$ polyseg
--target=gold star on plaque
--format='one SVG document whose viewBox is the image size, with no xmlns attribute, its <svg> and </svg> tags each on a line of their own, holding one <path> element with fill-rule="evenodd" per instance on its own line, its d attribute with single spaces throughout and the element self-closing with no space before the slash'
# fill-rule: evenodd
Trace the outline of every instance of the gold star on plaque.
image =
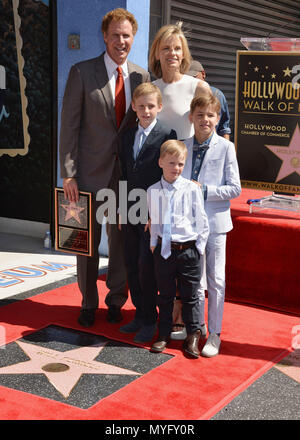
<svg viewBox="0 0 300 440">
<path fill-rule="evenodd" d="M 275 79 L 276 78 L 276 74 L 274 72 L 271 76 L 272 79 Z"/>
<path fill-rule="evenodd" d="M 255 72 L 258 72 L 259 71 L 259 67 L 256 66 L 254 69 Z"/>
<path fill-rule="evenodd" d="M 85 208 L 80 207 L 74 202 L 70 202 L 70 204 L 69 205 L 65 205 L 61 204 L 62 208 L 66 211 L 65 221 L 70 220 L 68 219 L 74 218 L 80 225 L 81 223 L 81 221 L 79 215 Z"/>
<path fill-rule="evenodd" d="M 290 77 L 292 72 L 293 71 L 288 68 L 290 67 L 287 67 L 284 71 L 283 69 L 284 74 L 284 78 L 285 76 L 289 76 Z"/>
<path fill-rule="evenodd" d="M 265 145 L 269 150 L 281 159 L 282 163 L 279 172 L 277 176 L 276 181 L 277 182 L 283 179 L 291 174 L 295 172 L 300 176 L 300 130 L 298 124 L 297 124 L 291 139 L 289 146 L 271 145 Z"/>
</svg>

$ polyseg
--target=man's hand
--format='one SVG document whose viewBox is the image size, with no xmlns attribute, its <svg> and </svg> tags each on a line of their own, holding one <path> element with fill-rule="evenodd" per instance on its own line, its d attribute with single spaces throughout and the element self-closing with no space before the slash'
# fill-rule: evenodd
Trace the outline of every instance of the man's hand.
<svg viewBox="0 0 300 440">
<path fill-rule="evenodd" d="M 147 232 L 148 229 L 150 234 L 151 223 L 151 219 L 148 219 L 147 223 L 145 225 L 144 232 Z"/>
<path fill-rule="evenodd" d="M 64 195 L 67 200 L 71 202 L 78 202 L 79 200 L 79 192 L 77 182 L 75 178 L 65 178 L 63 181 L 63 183 Z"/>
</svg>

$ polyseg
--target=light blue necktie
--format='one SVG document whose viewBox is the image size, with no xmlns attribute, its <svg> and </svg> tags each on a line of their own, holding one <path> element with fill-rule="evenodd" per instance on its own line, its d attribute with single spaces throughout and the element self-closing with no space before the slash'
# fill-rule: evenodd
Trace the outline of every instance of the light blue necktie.
<svg viewBox="0 0 300 440">
<path fill-rule="evenodd" d="M 171 254 L 171 201 L 172 195 L 171 191 L 168 191 L 168 193 L 166 197 L 166 207 L 163 222 L 163 232 L 162 237 L 161 252 L 161 256 L 165 259 L 167 259 Z"/>
<path fill-rule="evenodd" d="M 141 149 L 146 138 L 146 135 L 143 130 L 142 132 L 141 130 L 140 137 L 138 145 L 137 150 L 135 153 L 135 161 Z"/>
</svg>

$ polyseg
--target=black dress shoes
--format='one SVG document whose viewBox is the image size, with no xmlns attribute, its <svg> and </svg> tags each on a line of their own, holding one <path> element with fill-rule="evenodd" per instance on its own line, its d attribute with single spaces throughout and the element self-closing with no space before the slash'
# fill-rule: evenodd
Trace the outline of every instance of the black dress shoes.
<svg viewBox="0 0 300 440">
<path fill-rule="evenodd" d="M 201 336 L 201 332 L 202 331 L 198 330 L 197 331 L 193 333 L 188 335 L 183 344 L 183 351 L 189 355 L 195 358 L 199 358 L 200 353 L 199 350 L 198 346 L 199 340 Z"/>
<path fill-rule="evenodd" d="M 111 306 L 109 306 L 106 318 L 108 322 L 113 323 L 117 323 L 121 321 L 122 321 L 123 317 L 121 313 L 121 308 L 117 306 L 113 305 Z"/>
<path fill-rule="evenodd" d="M 93 325 L 95 320 L 95 309 L 82 309 L 79 316 L 78 321 L 79 324 L 84 327 L 89 327 Z"/>
<path fill-rule="evenodd" d="M 169 337 L 167 337 L 161 336 L 163 337 L 158 336 L 158 339 L 152 344 L 151 348 L 151 352 L 155 352 L 159 353 L 163 351 L 166 347 L 169 340 Z"/>
</svg>

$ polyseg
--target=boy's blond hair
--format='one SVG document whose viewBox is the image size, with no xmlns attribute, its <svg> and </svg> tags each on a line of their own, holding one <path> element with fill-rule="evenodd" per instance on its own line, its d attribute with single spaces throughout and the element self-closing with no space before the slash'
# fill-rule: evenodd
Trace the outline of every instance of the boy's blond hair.
<svg viewBox="0 0 300 440">
<path fill-rule="evenodd" d="M 162 95 L 160 90 L 157 86 L 152 83 L 148 82 L 145 82 L 136 87 L 133 93 L 132 100 L 133 102 L 137 101 L 135 100 L 141 96 L 143 96 L 149 94 L 156 94 L 157 98 L 157 104 L 160 105 L 162 104 Z"/>
<path fill-rule="evenodd" d="M 168 154 L 173 155 L 177 157 L 181 155 L 183 155 L 186 159 L 188 152 L 186 145 L 181 141 L 175 139 L 171 139 L 166 141 L 161 145 L 160 152 L 160 158 L 162 158 L 166 155 Z"/>
<path fill-rule="evenodd" d="M 103 18 L 101 28 L 103 34 L 108 32 L 109 24 L 110 26 L 111 21 L 114 21 L 119 22 L 127 20 L 131 23 L 132 27 L 132 31 L 133 35 L 135 35 L 137 31 L 138 28 L 138 24 L 133 14 L 126 10 L 126 9 L 121 8 L 117 8 L 113 10 L 108 12 Z"/>
<path fill-rule="evenodd" d="M 152 73 L 158 78 L 162 78 L 162 72 L 160 62 L 158 58 L 158 55 L 160 44 L 167 39 L 172 36 L 178 36 L 180 39 L 182 44 L 183 58 L 180 67 L 180 73 L 184 74 L 189 71 L 190 67 L 191 60 L 191 56 L 187 40 L 182 29 L 182 23 L 166 25 L 160 28 L 155 36 L 154 40 L 151 47 L 149 57 L 149 67 Z"/>
<path fill-rule="evenodd" d="M 191 101 L 190 108 L 190 112 L 192 115 L 195 110 L 197 106 L 198 107 L 202 108 L 211 105 L 213 110 L 219 115 L 221 110 L 221 105 L 219 100 L 216 95 L 211 92 L 207 92 L 207 93 L 198 95 Z"/>
</svg>

